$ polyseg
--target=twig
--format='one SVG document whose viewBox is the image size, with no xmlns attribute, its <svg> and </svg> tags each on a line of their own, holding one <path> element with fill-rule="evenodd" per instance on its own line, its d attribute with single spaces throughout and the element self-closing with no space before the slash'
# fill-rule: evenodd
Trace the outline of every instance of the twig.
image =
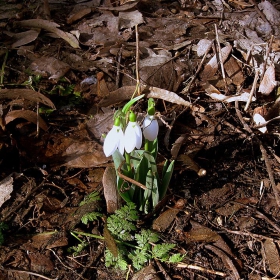
<svg viewBox="0 0 280 280">
<path fill-rule="evenodd" d="M 117 64 L 117 68 L 116 79 L 115 83 L 116 87 L 116 89 L 118 89 L 120 85 L 120 71 L 122 56 L 123 47 L 122 45 L 118 53 Z"/>
<path fill-rule="evenodd" d="M 244 109 L 245 113 L 247 111 L 250 104 L 252 100 L 253 95 L 255 91 L 257 82 L 258 80 L 259 74 L 259 70 L 256 70 L 254 79 L 251 91 L 250 90 L 250 94 Z"/>
<path fill-rule="evenodd" d="M 58 278 L 59 277 L 54 278 L 50 278 L 40 274 L 28 271 L 22 270 L 11 269 L 7 269 L 1 266 L 0 265 L 0 270 L 10 272 L 18 273 L 22 273 L 35 276 L 39 277 L 43 279 L 50 280 L 57 280 Z"/>
<path fill-rule="evenodd" d="M 47 249 L 49 250 L 53 253 L 60 263 L 66 268 L 70 270 L 75 274 L 79 276 L 80 279 L 86 280 L 83 276 L 76 272 L 75 270 L 68 266 L 63 263 L 59 257 L 52 249 Z"/>
<path fill-rule="evenodd" d="M 123 161 L 120 165 L 117 170 L 118 176 L 124 180 L 130 182 L 130 183 L 135 185 L 145 190 L 149 189 L 144 185 L 140 183 L 135 180 L 128 177 L 129 176 L 124 175 L 121 173 L 121 169 L 125 161 Z"/>
<path fill-rule="evenodd" d="M 139 69 L 139 58 L 140 60 L 139 55 L 139 40 L 138 25 L 135 25 L 136 44 L 136 79 L 138 87 L 137 88 L 138 94 L 139 96 L 141 92 L 140 91 L 140 86 Z"/>
<path fill-rule="evenodd" d="M 275 182 L 272 169 L 268 158 L 267 153 L 265 149 L 260 140 L 258 140 L 261 152 L 262 152 L 262 156 L 264 159 L 266 167 L 269 177 L 273 192 L 274 192 L 275 199 L 278 206 L 280 209 L 280 196 L 278 192 L 278 189 Z"/>
<path fill-rule="evenodd" d="M 278 207 L 280 207 L 280 196 L 278 192 L 278 188 L 277 187 L 273 176 L 273 172 L 268 158 L 267 153 L 265 149 L 260 140 L 256 137 L 255 138 L 257 139 L 260 149 L 262 153 L 262 156 L 264 159 L 266 167 L 270 181 L 272 187 L 276 202 Z M 238 101 L 236 101 L 235 104 L 236 113 L 238 117 L 243 125 L 245 130 L 249 132 L 252 136 L 254 135 L 251 129 L 246 123 L 243 119 L 243 118 L 238 108 Z"/>
<path fill-rule="evenodd" d="M 161 264 L 158 260 L 155 260 L 156 263 L 160 271 L 163 275 L 165 280 L 172 280 L 165 270 Z"/>
<path fill-rule="evenodd" d="M 266 52 L 266 56 L 264 61 L 263 70 L 260 80 L 261 82 L 263 78 L 265 73 L 268 59 L 269 55 L 270 51 L 271 52 L 273 40 L 274 40 L 274 36 L 272 35 L 267 49 Z"/>
<path fill-rule="evenodd" d="M 221 51 L 221 47 L 220 45 L 218 31 L 216 23 L 214 26 L 215 26 L 216 39 L 217 43 L 218 50 L 218 54 L 220 62 L 221 69 L 223 80 L 225 84 L 225 92 L 227 93 L 229 92 L 226 79 L 225 74 L 223 60 Z"/>
<path fill-rule="evenodd" d="M 195 80 L 196 79 L 198 74 L 200 71 L 207 56 L 213 45 L 214 40 L 213 39 L 211 43 L 208 47 L 198 67 L 195 73 L 192 77 L 190 81 L 182 91 L 182 94 L 184 94 L 188 93 L 192 84 Z"/>
<path fill-rule="evenodd" d="M 228 274 L 219 271 L 215 271 L 210 269 L 205 269 L 207 268 L 200 267 L 196 265 L 191 265 L 184 263 L 180 263 L 176 266 L 179 268 L 185 268 L 197 270 L 207 273 L 213 274 L 216 275 L 223 277 L 226 277 L 227 275 Z"/>
</svg>

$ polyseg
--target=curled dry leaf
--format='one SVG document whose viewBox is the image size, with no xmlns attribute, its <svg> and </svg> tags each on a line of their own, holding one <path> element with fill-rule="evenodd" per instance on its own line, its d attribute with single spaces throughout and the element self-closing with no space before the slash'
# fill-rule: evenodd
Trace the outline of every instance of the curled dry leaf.
<svg viewBox="0 0 280 280">
<path fill-rule="evenodd" d="M 276 85 L 275 74 L 275 69 L 273 65 L 271 65 L 271 66 L 266 69 L 268 70 L 266 70 L 260 85 L 259 88 L 259 92 L 260 92 L 265 95 L 269 95 L 272 92 Z"/>
<path fill-rule="evenodd" d="M 5 116 L 5 120 L 6 124 L 7 124 L 15 120 L 16 119 L 22 118 L 27 120 L 32 123 L 37 124 L 37 121 L 39 121 L 39 125 L 42 130 L 47 131 L 48 127 L 48 126 L 44 120 L 36 113 L 32 111 L 28 110 L 13 110 L 15 111 L 7 112 L 9 113 Z"/>
<path fill-rule="evenodd" d="M 16 26 L 19 26 L 29 28 L 37 28 L 44 29 L 55 34 L 59 37 L 63 39 L 67 42 L 74 48 L 80 48 L 78 40 L 71 34 L 67 32 L 65 32 L 57 28 L 59 26 L 57 23 L 46 20 L 40 19 L 28 19 L 30 20 L 25 20 L 18 22 L 15 23 Z"/>
<path fill-rule="evenodd" d="M 0 99 L 14 99 L 23 98 L 30 101 L 34 102 L 35 105 L 38 102 L 52 108 L 53 109 L 55 109 L 55 106 L 51 100 L 42 94 L 33 90 L 29 89 L 0 89 Z"/>
</svg>

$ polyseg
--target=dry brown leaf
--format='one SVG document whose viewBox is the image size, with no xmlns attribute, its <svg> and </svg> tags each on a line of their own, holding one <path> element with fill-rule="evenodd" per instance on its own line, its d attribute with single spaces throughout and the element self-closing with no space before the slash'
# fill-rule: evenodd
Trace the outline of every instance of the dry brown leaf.
<svg viewBox="0 0 280 280">
<path fill-rule="evenodd" d="M 3 203 L 9 199 L 10 199 L 12 191 L 13 191 L 13 184 L 14 180 L 11 174 L 1 181 L 0 182 L 0 209 L 3 204 Z"/>
<path fill-rule="evenodd" d="M 209 79 L 213 77 L 217 71 L 218 69 L 218 63 L 216 55 L 214 55 L 211 59 L 206 65 L 200 76 L 200 78 L 204 81 Z M 221 55 L 223 64 L 228 57 L 231 52 L 232 48 L 232 46 L 231 45 L 227 45 L 221 49 Z"/>
<path fill-rule="evenodd" d="M 204 247 L 216 254 L 221 260 L 226 267 L 232 272 L 230 275 L 230 279 L 234 280 L 238 280 L 241 279 L 237 269 L 234 264 L 233 262 L 225 252 L 218 248 L 212 245 L 209 244 Z"/>
<path fill-rule="evenodd" d="M 149 91 L 150 91 L 147 96 L 149 98 L 155 98 L 164 100 L 169 102 L 188 107 L 192 106 L 191 103 L 185 100 L 175 93 L 167 90 L 155 87 L 149 87 Z"/>
<path fill-rule="evenodd" d="M 55 109 L 55 106 L 51 100 L 42 94 L 33 90 L 29 89 L 0 89 L 0 99 L 16 99 L 23 98 L 30 101 L 34 102 L 34 105 L 38 104 L 36 103 L 38 102 Z"/>
<path fill-rule="evenodd" d="M 192 229 L 188 232 L 186 232 L 184 233 L 186 238 L 188 242 L 202 242 L 211 243 L 216 241 L 221 238 L 218 234 L 210 229 L 205 227 L 200 227 L 202 228 L 196 228 Z"/>
<path fill-rule="evenodd" d="M 29 69 L 31 73 L 36 75 L 40 75 L 44 77 L 49 77 L 49 79 L 55 79 L 57 80 L 62 77 L 70 70 L 70 66 L 68 64 L 53 57 L 39 57 L 41 58 L 36 59 L 30 64 Z"/>
<path fill-rule="evenodd" d="M 120 206 L 120 197 L 117 190 L 116 173 L 115 169 L 112 167 L 107 167 L 103 175 L 102 184 L 103 182 L 104 196 L 106 201 L 107 209 L 107 213 L 114 213 Z"/>
<path fill-rule="evenodd" d="M 171 224 L 174 220 L 175 220 L 176 216 L 180 210 L 178 209 L 174 209 L 172 208 L 165 211 L 153 222 L 153 226 L 152 226 L 154 230 L 161 232 L 165 231 Z"/>
<path fill-rule="evenodd" d="M 224 63 L 224 68 L 228 76 L 232 81 L 235 85 L 239 86 L 244 82 L 244 78 L 245 79 L 240 66 L 236 60 L 232 57 L 230 57 L 229 60 Z"/>
<path fill-rule="evenodd" d="M 66 41 L 67 42 L 74 48 L 80 48 L 79 43 L 75 36 L 67 32 L 65 32 L 57 28 L 59 26 L 57 23 L 46 20 L 40 19 L 28 19 L 30 20 L 25 20 L 17 22 L 16 21 L 14 25 L 29 28 L 37 28 L 44 29 L 55 34 Z"/>
<path fill-rule="evenodd" d="M 39 30 L 29 30 L 24 32 L 12 34 L 12 38 L 16 40 L 12 45 L 11 47 L 14 48 L 16 48 L 27 44 L 31 42 L 32 42 L 37 39 L 39 32 Z"/>
<path fill-rule="evenodd" d="M 265 95 L 269 95 L 272 92 L 276 85 L 275 74 L 275 69 L 273 65 L 271 65 L 271 66 L 266 69 L 268 70 L 266 70 L 260 85 L 259 88 L 259 92 L 260 92 Z"/>
<path fill-rule="evenodd" d="M 44 120 L 36 113 L 32 111 L 28 110 L 13 110 L 15 111 L 8 112 L 6 116 L 5 115 L 5 120 L 6 124 L 7 124 L 16 119 L 22 118 L 25 119 L 30 122 L 34 123 L 36 125 L 39 120 L 39 124 L 40 128 L 46 131 L 48 130 L 48 126 Z"/>
<path fill-rule="evenodd" d="M 92 9 L 90 8 L 85 8 L 83 9 L 78 11 L 74 14 L 73 14 L 69 17 L 67 19 L 67 24 L 71 24 L 76 21 L 79 20 L 88 15 L 92 12 Z"/>
<path fill-rule="evenodd" d="M 277 248 L 275 244 L 272 240 L 266 239 L 263 243 L 264 252 L 265 252 L 264 258 L 268 264 L 269 269 L 272 274 L 276 276 L 277 275 L 279 275 L 280 271 L 280 257 Z"/>
<path fill-rule="evenodd" d="M 116 242 L 110 232 L 107 227 L 107 224 L 105 223 L 103 231 L 104 239 L 107 247 L 116 259 L 118 256 L 118 248 L 116 244 Z"/>
</svg>

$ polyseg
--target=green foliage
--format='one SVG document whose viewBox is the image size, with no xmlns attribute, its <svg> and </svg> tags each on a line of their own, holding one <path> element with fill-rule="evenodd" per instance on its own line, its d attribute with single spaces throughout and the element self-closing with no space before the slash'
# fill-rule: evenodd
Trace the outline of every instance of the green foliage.
<svg viewBox="0 0 280 280">
<path fill-rule="evenodd" d="M 75 256 L 76 256 L 84 250 L 89 244 L 88 242 L 83 241 L 81 242 L 76 246 L 69 247 L 67 250 L 67 252 L 71 253 Z"/>
<path fill-rule="evenodd" d="M 8 229 L 8 225 L 2 222 L 0 222 L 0 244 L 1 246 L 4 242 L 4 236 L 3 231 Z"/>
<path fill-rule="evenodd" d="M 82 206 L 88 203 L 100 200 L 100 196 L 98 192 L 95 191 L 91 193 L 84 197 L 84 200 L 80 202 L 79 206 Z"/>
<path fill-rule="evenodd" d="M 88 222 L 93 221 L 98 219 L 98 217 L 102 217 L 102 214 L 98 212 L 91 212 L 89 213 L 88 213 L 82 216 L 81 221 L 84 224 L 88 224 Z"/>
<path fill-rule="evenodd" d="M 176 254 L 172 255 L 171 250 L 176 246 L 173 244 L 160 243 L 159 235 L 151 230 L 145 229 L 138 230 L 136 226 L 138 216 L 136 210 L 136 205 L 130 202 L 108 218 L 107 221 L 107 226 L 112 235 L 115 239 L 118 249 L 118 256 L 114 257 L 110 250 L 106 248 L 105 255 L 105 263 L 107 267 L 111 266 L 117 269 L 126 270 L 130 264 L 137 270 L 140 270 L 149 260 L 156 259 L 165 262 L 175 263 L 183 260 L 184 256 L 180 254 Z"/>
<path fill-rule="evenodd" d="M 108 229 L 112 234 L 115 238 L 119 238 L 124 241 L 127 241 L 132 239 L 131 232 L 136 230 L 135 222 L 137 221 L 138 217 L 135 204 L 134 204 L 130 202 L 119 210 L 116 210 L 115 214 L 108 217 L 107 221 L 107 225 Z"/>
</svg>

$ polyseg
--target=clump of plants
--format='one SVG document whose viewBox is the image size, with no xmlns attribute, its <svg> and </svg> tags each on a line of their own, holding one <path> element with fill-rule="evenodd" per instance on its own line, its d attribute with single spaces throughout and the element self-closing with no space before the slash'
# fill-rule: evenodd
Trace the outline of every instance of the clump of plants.
<svg viewBox="0 0 280 280">
<path fill-rule="evenodd" d="M 147 228 L 137 226 L 139 215 L 151 213 L 159 202 L 165 195 L 171 178 L 175 162 L 166 160 L 161 176 L 158 172 L 157 167 L 158 139 L 157 139 L 159 128 L 158 122 L 155 116 L 155 102 L 151 97 L 148 102 L 147 114 L 140 125 L 137 121 L 137 115 L 131 108 L 134 103 L 141 99 L 145 95 L 141 95 L 129 101 L 123 108 L 115 113 L 113 126 L 105 138 L 103 149 L 106 156 L 112 156 L 116 172 L 116 187 L 120 195 L 126 203 L 123 207 L 115 211 L 115 213 L 104 219 L 104 231 L 102 236 L 78 232 L 71 232 L 80 242 L 78 246 L 70 248 L 76 253 L 80 252 L 87 244 L 77 236 L 84 235 L 105 240 L 106 245 L 105 256 L 105 262 L 106 266 L 116 268 L 122 270 L 127 270 L 129 266 L 138 271 L 151 260 L 155 259 L 163 262 L 174 263 L 182 261 L 183 255 L 176 253 L 171 253 L 176 245 L 167 243 L 161 241 L 159 234 Z M 95 212 L 86 214 L 81 221 L 86 224 L 98 218 L 99 214 Z M 96 195 L 92 194 L 91 197 L 87 197 L 83 203 L 98 199 Z"/>
<path fill-rule="evenodd" d="M 138 122 L 136 113 L 131 110 L 132 105 L 144 96 L 144 94 L 129 101 L 122 109 L 117 111 L 114 116 L 114 123 L 113 127 L 109 132 L 105 139 L 103 148 L 106 156 L 112 155 L 116 172 L 117 180 L 117 188 L 121 197 L 127 202 L 134 202 L 139 210 L 145 213 L 149 213 L 165 195 L 174 169 L 174 161 L 169 162 L 167 159 L 165 163 L 160 177 L 157 168 L 158 138 L 157 140 L 159 128 L 157 120 L 155 117 L 155 104 L 154 99 L 150 98 L 148 102 L 147 114 L 143 121 L 142 128 Z M 142 149 L 142 138 L 144 138 L 144 144 Z"/>
<path fill-rule="evenodd" d="M 76 255 L 80 253 L 89 244 L 87 241 L 83 241 L 78 235 L 86 236 L 104 240 L 106 244 L 105 257 L 105 263 L 107 267 L 112 267 L 123 271 L 128 270 L 129 267 L 133 267 L 135 270 L 139 270 L 143 267 L 150 261 L 154 259 L 168 263 L 177 263 L 183 260 L 184 255 L 172 252 L 176 245 L 174 244 L 162 242 L 158 233 L 146 228 L 140 228 L 137 224 L 139 217 L 139 213 L 136 208 L 136 206 L 133 202 L 129 202 L 107 218 L 107 220 L 105 224 L 103 236 L 74 231 L 70 233 L 80 242 L 77 246 L 70 247 L 68 251 Z M 98 215 L 94 214 L 96 219 Z"/>
</svg>

